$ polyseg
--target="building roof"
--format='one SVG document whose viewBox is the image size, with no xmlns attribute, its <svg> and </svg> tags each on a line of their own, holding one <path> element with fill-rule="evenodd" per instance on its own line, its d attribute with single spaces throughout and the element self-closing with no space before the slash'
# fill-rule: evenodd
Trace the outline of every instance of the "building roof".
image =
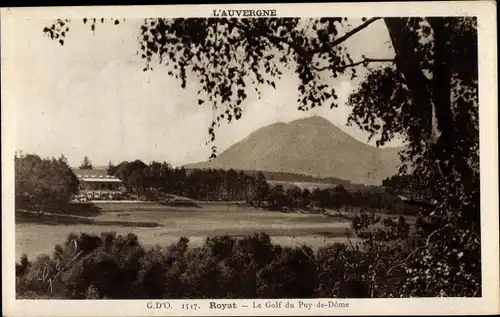
<svg viewBox="0 0 500 317">
<path fill-rule="evenodd" d="M 72 169 L 74 173 L 77 177 L 79 180 L 87 182 L 122 182 L 120 179 L 114 176 L 108 175 L 106 170 L 104 169 Z"/>
<path fill-rule="evenodd" d="M 101 178 L 93 178 L 79 177 L 79 180 L 85 182 L 97 182 L 116 183 L 121 183 L 123 182 L 119 179 L 115 177 Z"/>
</svg>

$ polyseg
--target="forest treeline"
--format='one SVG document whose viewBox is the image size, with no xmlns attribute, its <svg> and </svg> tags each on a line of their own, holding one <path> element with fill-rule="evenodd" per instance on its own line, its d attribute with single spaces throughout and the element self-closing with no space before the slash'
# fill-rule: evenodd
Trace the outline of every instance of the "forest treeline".
<svg viewBox="0 0 500 317">
<path fill-rule="evenodd" d="M 130 191 L 143 196 L 147 199 L 161 199 L 162 194 L 173 194 L 185 196 L 196 200 L 217 201 L 246 201 L 253 205 L 270 209 L 301 209 L 314 207 L 324 209 L 338 209 L 343 207 L 347 210 L 351 207 L 358 207 L 373 210 L 381 210 L 398 213 L 407 213 L 416 212 L 415 208 L 404 203 L 395 194 L 394 189 L 403 182 L 396 178 L 392 178 L 387 181 L 388 190 L 376 186 L 366 187 L 362 190 L 349 190 L 342 184 L 332 183 L 330 188 L 302 189 L 292 184 L 286 187 L 280 184 L 270 185 L 265 172 L 258 172 L 215 169 L 186 169 L 182 167 L 172 167 L 169 163 L 152 162 L 148 165 L 139 160 L 130 162 L 123 162 L 115 166 L 110 164 L 107 169 L 108 173 L 122 179 Z M 273 178 L 291 177 L 295 174 L 277 174 L 271 174 Z"/>
<path fill-rule="evenodd" d="M 130 162 L 125 161 L 115 166 L 111 164 L 107 167 L 108 174 L 115 176 L 122 180 L 125 184 L 130 192 L 150 198 L 154 198 L 154 194 L 161 198 L 161 194 L 172 194 L 185 196 L 197 200 L 206 200 L 215 201 L 219 200 L 228 201 L 249 201 L 253 199 L 259 191 L 259 187 L 265 186 L 268 182 L 261 172 L 254 175 L 249 174 L 242 171 L 228 170 L 215 170 L 187 169 L 183 167 L 174 167 L 165 162 L 159 162 L 153 161 L 149 165 L 139 160 Z"/>
<path fill-rule="evenodd" d="M 416 212 L 415 208 L 404 203 L 397 197 L 396 192 L 402 190 L 400 185 L 405 183 L 397 178 L 388 179 L 386 188 L 376 187 L 367 187 L 363 190 L 348 190 L 342 185 L 333 185 L 329 188 L 302 189 L 292 184 L 286 187 L 280 184 L 271 185 L 263 172 L 249 172 L 217 169 L 186 169 L 182 167 L 172 167 L 169 163 L 152 162 L 148 165 L 139 160 L 123 162 L 115 166 L 110 164 L 107 169 L 108 174 L 113 175 L 124 181 L 128 191 L 135 194 L 143 199 L 163 201 L 168 194 L 179 195 L 202 201 L 244 201 L 256 206 L 274 210 L 315 208 L 324 209 L 336 209 L 343 208 L 347 211 L 352 207 L 358 207 L 370 210 L 384 210 L 388 212 L 403 213 L 407 214 Z M 78 180 L 69 166 L 65 157 L 45 159 L 33 154 L 16 156 L 15 165 L 16 207 L 20 209 L 27 208 L 42 208 L 48 206 L 67 204 L 78 191 Z"/>
</svg>

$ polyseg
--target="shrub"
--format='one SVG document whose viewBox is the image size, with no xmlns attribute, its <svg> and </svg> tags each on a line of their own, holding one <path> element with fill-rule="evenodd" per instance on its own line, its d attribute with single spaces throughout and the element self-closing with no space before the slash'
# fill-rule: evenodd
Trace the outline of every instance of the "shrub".
<svg viewBox="0 0 500 317">
<path fill-rule="evenodd" d="M 16 293 L 19 298 L 122 299 L 169 298 L 173 299 L 192 298 L 351 298 L 429 296 L 480 296 L 480 264 L 475 260 L 479 251 L 477 237 L 450 229 L 435 233 L 456 237 L 448 244 L 426 245 L 415 236 L 411 239 L 397 238 L 392 240 L 381 240 L 371 233 L 362 244 L 334 244 L 315 251 L 306 246 L 291 248 L 273 244 L 269 236 L 263 233 L 237 238 L 227 236 L 209 237 L 201 247 L 189 248 L 189 240 L 183 237 L 176 243 L 166 247 L 143 248 L 134 234 L 123 236 L 112 232 L 99 235 L 71 234 L 62 245 L 56 245 L 52 256 L 40 255 L 31 263 L 25 255 L 16 266 Z M 390 235 L 401 226 L 406 227 L 406 223 L 401 218 L 399 222 L 385 221 L 390 230 L 384 232 Z M 444 265 L 434 253 L 447 254 L 449 260 Z M 465 244 L 471 246 L 466 252 L 459 247 Z"/>
<path fill-rule="evenodd" d="M 311 248 L 305 246 L 300 248 L 284 248 L 279 251 L 275 260 L 268 264 L 258 272 L 257 279 L 258 297 L 267 298 L 277 298 L 286 297 L 299 298 L 310 297 L 314 294 L 316 285 L 316 262 L 314 254 Z"/>
</svg>

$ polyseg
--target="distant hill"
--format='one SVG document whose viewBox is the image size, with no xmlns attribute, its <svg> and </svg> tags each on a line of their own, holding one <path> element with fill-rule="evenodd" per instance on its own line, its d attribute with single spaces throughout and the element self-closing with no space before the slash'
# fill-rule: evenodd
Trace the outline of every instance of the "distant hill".
<svg viewBox="0 0 500 317">
<path fill-rule="evenodd" d="M 324 118 L 316 116 L 287 123 L 277 123 L 269 125 L 253 132 L 248 137 L 232 146 L 211 161 L 187 165 L 186 168 L 215 168 L 245 170 L 258 170 L 272 172 L 300 174 L 310 175 L 316 178 L 333 178 L 368 185 L 379 185 L 384 178 L 395 175 L 400 161 L 398 155 L 399 148 L 377 148 L 358 141 Z"/>
<path fill-rule="evenodd" d="M 301 182 L 314 183 L 342 185 L 346 185 L 351 183 L 350 181 L 341 179 L 334 177 L 316 177 L 311 175 L 292 173 L 282 172 L 262 171 L 264 175 L 268 181 L 294 182 Z M 244 171 L 249 174 L 256 171 Z"/>
</svg>

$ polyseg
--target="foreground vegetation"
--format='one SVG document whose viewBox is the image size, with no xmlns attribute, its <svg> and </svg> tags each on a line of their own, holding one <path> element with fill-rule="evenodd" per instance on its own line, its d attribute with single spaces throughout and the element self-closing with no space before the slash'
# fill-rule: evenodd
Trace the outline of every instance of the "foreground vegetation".
<svg viewBox="0 0 500 317">
<path fill-rule="evenodd" d="M 167 247 L 145 247 L 135 234 L 118 235 L 112 231 L 98 235 L 82 234 L 70 234 L 62 245 L 57 245 L 51 255 L 40 255 L 31 262 L 24 254 L 16 267 L 16 290 L 18 298 L 120 299 L 159 298 L 298 298 L 333 297 L 357 298 L 376 297 L 448 296 L 480 296 L 479 288 L 481 265 L 470 261 L 479 250 L 451 251 L 448 264 L 437 268 L 437 272 L 421 272 L 426 269 L 414 258 L 432 242 L 417 237 L 425 237 L 425 224 L 418 220 L 412 229 L 402 216 L 395 222 L 387 218 L 382 220 L 373 214 L 362 213 L 352 219 L 352 229 L 365 238 L 364 243 L 335 243 L 315 250 L 308 246 L 285 247 L 272 243 L 268 234 L 260 233 L 237 238 L 225 235 L 207 238 L 202 245 L 192 247 L 187 238 L 180 238 L 178 242 Z M 433 234 L 453 234 L 453 230 L 447 229 Z M 379 222 L 383 225 L 374 231 L 369 229 Z"/>
</svg>

